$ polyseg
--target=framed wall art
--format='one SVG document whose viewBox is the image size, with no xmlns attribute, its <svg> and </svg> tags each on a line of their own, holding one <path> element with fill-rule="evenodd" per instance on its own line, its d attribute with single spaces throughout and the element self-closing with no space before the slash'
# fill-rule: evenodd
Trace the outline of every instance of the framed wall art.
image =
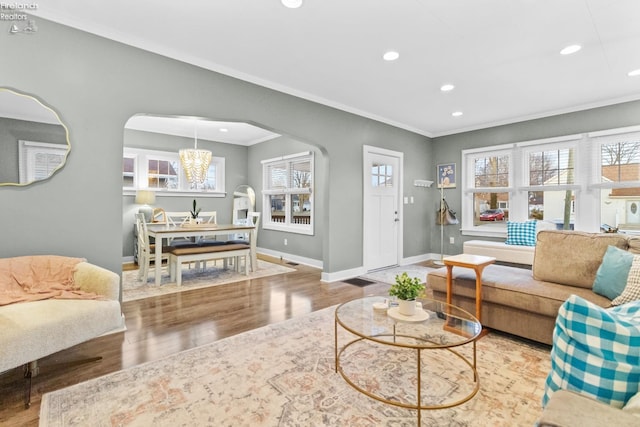
<svg viewBox="0 0 640 427">
<path fill-rule="evenodd" d="M 455 163 L 448 163 L 444 164 L 437 164 L 437 182 L 438 188 L 456 188 L 456 182 L 457 176 Z"/>
</svg>

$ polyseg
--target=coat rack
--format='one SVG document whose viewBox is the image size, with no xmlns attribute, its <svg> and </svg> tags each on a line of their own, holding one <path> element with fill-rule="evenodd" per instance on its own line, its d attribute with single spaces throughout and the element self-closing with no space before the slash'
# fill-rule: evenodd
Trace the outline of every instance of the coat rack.
<svg viewBox="0 0 640 427">
<path fill-rule="evenodd" d="M 444 221 L 440 217 L 440 238 L 441 242 L 440 247 L 440 260 L 434 262 L 434 264 L 443 266 L 444 264 L 443 260 L 444 256 Z M 444 207 L 444 186 L 442 183 L 440 186 L 440 207 L 438 211 L 438 215 L 442 216 L 442 214 Z"/>
</svg>

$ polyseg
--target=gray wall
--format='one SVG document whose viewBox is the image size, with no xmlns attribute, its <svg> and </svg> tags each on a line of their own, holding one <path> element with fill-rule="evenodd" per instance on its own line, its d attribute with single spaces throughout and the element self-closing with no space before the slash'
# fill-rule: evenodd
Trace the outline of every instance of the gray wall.
<svg viewBox="0 0 640 427">
<path fill-rule="evenodd" d="M 362 266 L 362 145 L 367 144 L 405 152 L 406 167 L 405 191 L 414 177 L 433 179 L 434 174 L 428 138 L 390 126 L 162 57 L 43 20 L 38 18 L 39 32 L 29 37 L 0 36 L 0 49 L 9 61 L 3 62 L 0 84 L 37 95 L 59 112 L 62 120 L 69 128 L 72 148 L 66 166 L 50 180 L 22 188 L 0 188 L 0 220 L 4 244 L 0 248 L 0 256 L 48 253 L 86 257 L 90 261 L 115 271 L 121 271 L 123 240 L 123 205 L 121 176 L 124 124 L 135 113 L 194 116 L 252 122 L 318 148 L 324 153 L 327 173 L 323 178 L 322 255 L 325 272 L 335 272 Z M 416 190 L 417 203 L 404 213 L 405 258 L 426 253 L 430 247 L 433 195 Z M 0 22 L 0 32 L 7 33 L 9 22 Z M 45 210 L 47 221 L 42 221 Z"/>
<path fill-rule="evenodd" d="M 433 157 L 435 164 L 455 162 L 461 167 L 461 150 L 524 141 L 603 130 L 636 125 L 640 125 L 640 101 L 635 101 L 539 119 L 436 138 L 433 141 Z M 473 238 L 460 235 L 460 226 L 445 226 L 445 254 L 462 253 L 462 243 Z M 449 205 L 461 215 L 460 209 L 461 203 L 461 187 L 459 184 L 456 189 L 447 189 L 445 196 Z M 440 252 L 439 237 L 435 239 L 438 245 L 431 248 L 433 252 Z M 449 236 L 454 237 L 456 242 L 453 246 L 449 244 Z"/>
</svg>

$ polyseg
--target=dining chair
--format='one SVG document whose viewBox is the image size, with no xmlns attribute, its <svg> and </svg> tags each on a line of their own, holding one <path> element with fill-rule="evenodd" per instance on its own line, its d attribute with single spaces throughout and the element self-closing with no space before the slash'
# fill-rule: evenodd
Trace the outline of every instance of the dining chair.
<svg viewBox="0 0 640 427">
<path fill-rule="evenodd" d="M 170 211 L 165 213 L 166 225 L 173 226 L 181 226 L 187 223 L 191 217 L 191 213 L 188 211 L 180 211 L 174 212 Z M 179 237 L 170 239 L 169 244 L 173 246 L 193 245 L 194 243 L 193 239 Z"/>
<path fill-rule="evenodd" d="M 255 229 L 254 236 L 257 239 L 258 232 L 261 215 L 261 212 L 250 212 L 247 214 L 246 223 L 248 225 L 254 225 Z M 234 238 L 225 242 L 225 244 L 239 244 L 237 243 L 249 244 L 249 238 L 248 233 L 244 233 L 240 234 L 236 234 Z M 234 262 L 234 259 L 230 258 L 224 260 L 224 265 L 226 269 L 230 261 Z M 239 257 L 235 257 L 235 261 L 239 262 Z M 257 269 L 257 266 L 252 266 L 253 270 Z"/>
<path fill-rule="evenodd" d="M 148 279 L 150 264 L 152 257 L 155 256 L 155 244 L 150 244 L 145 215 L 141 212 L 136 214 L 136 219 L 138 246 L 138 264 L 139 268 L 138 275 L 138 280 L 141 280 L 146 283 Z M 168 260 L 168 253 L 163 249 L 162 256 L 162 260 Z M 162 265 L 154 267 L 158 268 L 162 268 Z"/>
</svg>

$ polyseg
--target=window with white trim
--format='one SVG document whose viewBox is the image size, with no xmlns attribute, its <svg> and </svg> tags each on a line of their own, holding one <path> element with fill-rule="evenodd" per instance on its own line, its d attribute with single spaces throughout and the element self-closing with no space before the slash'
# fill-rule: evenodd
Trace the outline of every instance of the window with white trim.
<svg viewBox="0 0 640 427">
<path fill-rule="evenodd" d="M 505 219 L 516 221 L 535 219 L 552 222 L 560 229 L 577 229 L 585 231 L 595 231 L 615 228 L 628 233 L 640 233 L 640 126 L 510 144 L 462 151 L 462 234 L 495 237 L 506 237 L 506 223 L 497 220 L 480 221 L 480 213 L 492 209 L 503 209 Z"/>
<path fill-rule="evenodd" d="M 313 170 L 314 162 L 313 153 L 306 152 L 262 161 L 263 169 L 263 228 L 312 235 L 314 210 L 313 201 Z"/>
<path fill-rule="evenodd" d="M 68 146 L 65 144 L 58 144 L 19 140 L 19 173 L 20 183 L 26 183 L 47 178 L 64 163 L 68 152 Z"/>
<path fill-rule="evenodd" d="M 187 179 L 181 165 L 178 153 L 153 150 L 130 148 L 126 147 L 123 151 L 123 190 L 150 189 L 161 192 L 174 193 L 187 192 L 224 193 L 225 161 L 224 157 L 213 157 L 208 172 L 207 179 L 201 188 L 193 189 Z"/>
<path fill-rule="evenodd" d="M 600 216 L 603 230 L 611 227 L 630 233 L 640 233 L 640 131 L 634 131 L 622 133 L 614 133 L 602 132 L 593 135 L 593 153 L 597 174 L 592 180 L 592 187 L 596 188 L 600 198 Z"/>
</svg>

